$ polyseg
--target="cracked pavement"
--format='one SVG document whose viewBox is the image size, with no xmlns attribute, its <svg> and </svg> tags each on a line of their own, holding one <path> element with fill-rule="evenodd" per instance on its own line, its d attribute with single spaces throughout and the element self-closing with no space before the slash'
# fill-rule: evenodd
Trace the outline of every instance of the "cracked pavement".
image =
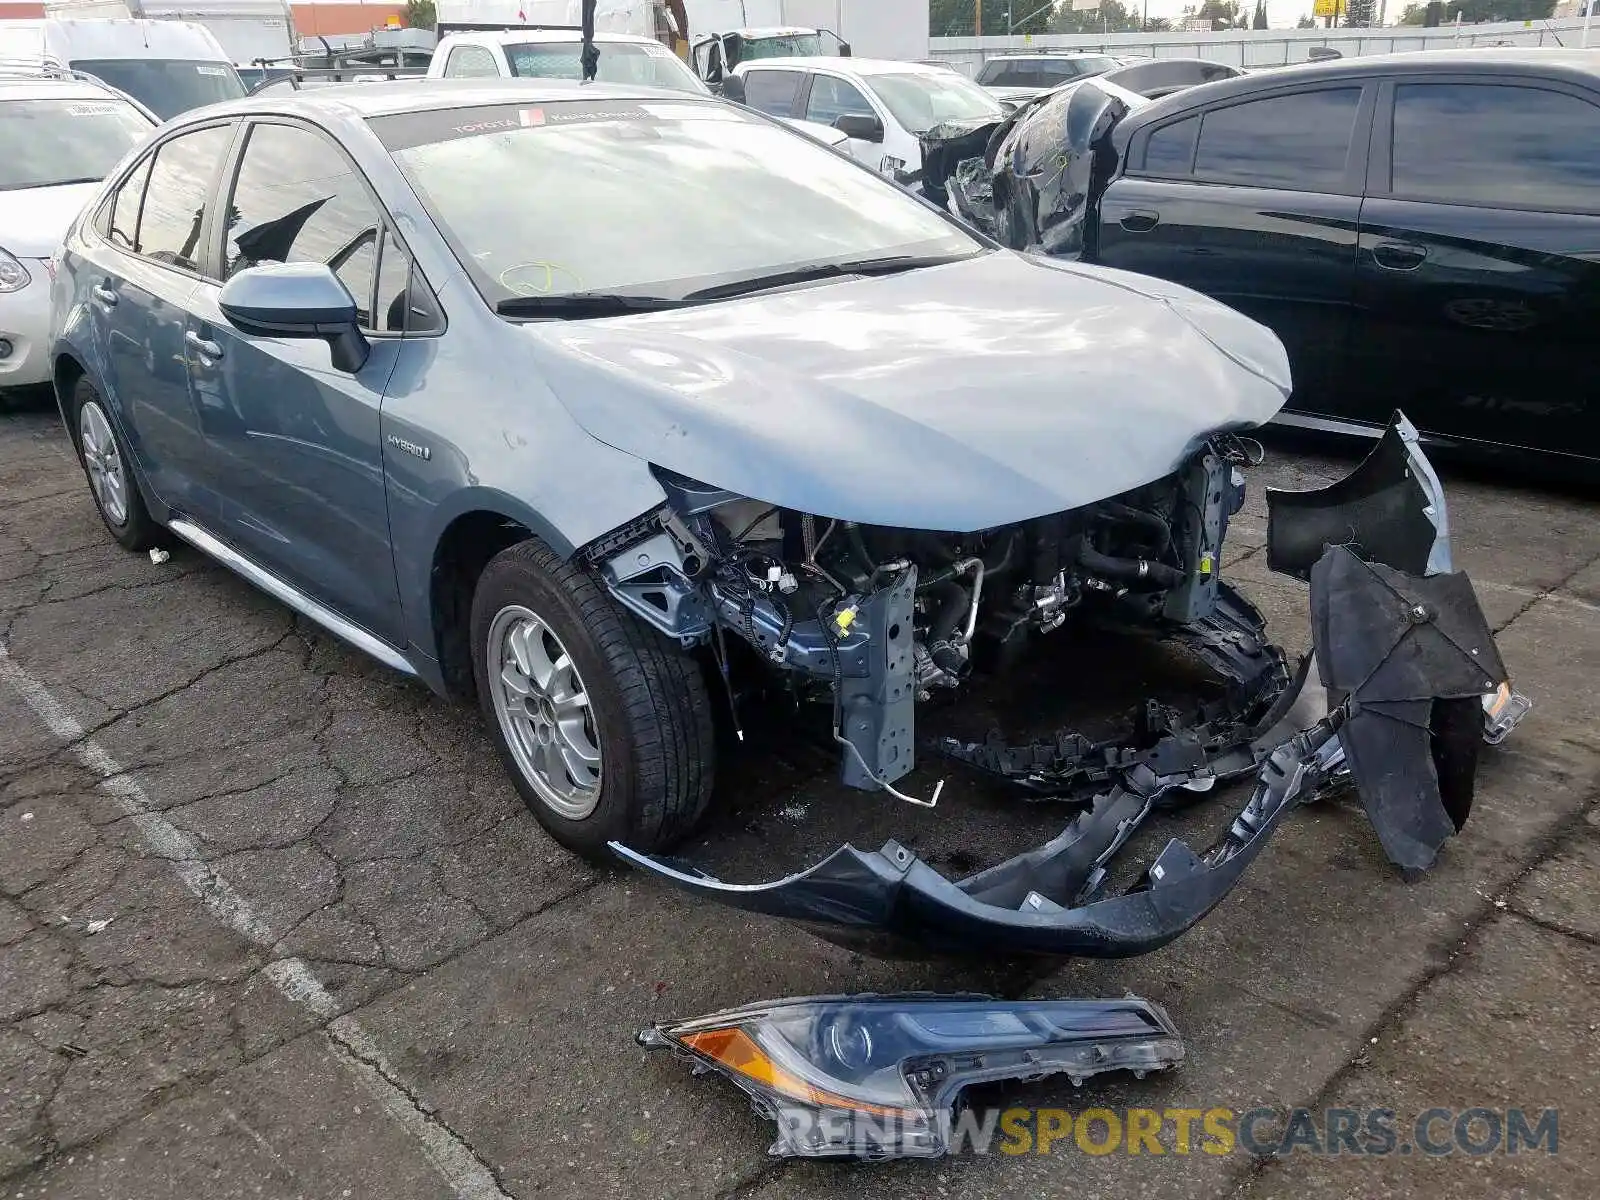
<svg viewBox="0 0 1600 1200">
<path fill-rule="evenodd" d="M 0 414 L 0 649 L 60 707 L 42 710 L 0 676 L 0 1184 L 16 1197 L 409 1197 L 573 1195 L 843 1195 L 871 1185 L 911 1196 L 1159 1195 L 1586 1195 L 1596 1184 L 1583 1138 L 1599 1117 L 1600 1041 L 1592 1015 L 1600 950 L 1600 510 L 1586 499 L 1447 474 L 1458 565 L 1472 574 L 1515 680 L 1537 707 L 1509 744 L 1484 756 L 1474 818 L 1431 874 L 1408 885 L 1388 867 L 1359 811 L 1337 802 L 1296 813 L 1218 912 L 1163 952 L 1124 962 L 885 963 L 574 860 L 544 835 L 504 778 L 476 716 L 371 663 L 184 546 L 162 565 L 120 550 L 103 530 L 53 410 Z M 769 1129 L 729 1085 L 636 1049 L 630 1034 L 645 1021 L 782 995 L 909 988 L 980 989 L 1021 997 L 1140 993 L 1167 1005 L 1188 1040 L 1190 1060 L 1166 1076 L 1006 1086 L 991 1104 L 1226 1106 L 1561 1107 L 1562 1153 L 1468 1159 L 1106 1155 L 989 1156 L 865 1167 L 771 1162 Z M 1051 835 L 1067 817 L 1060 807 L 1024 804 L 954 770 L 932 814 L 837 788 L 834 756 L 778 714 L 752 713 L 747 746 L 726 756 L 714 817 L 683 851 L 726 879 L 756 882 L 808 865 L 846 839 L 871 847 L 894 835 L 946 870 L 970 871 Z M 1062 638 L 1024 676 L 933 718 L 960 732 L 1045 732 L 1183 685 L 1183 667 L 1156 652 Z M 1349 465 L 1274 446 L 1231 536 L 1227 568 L 1293 652 L 1307 643 L 1304 589 L 1265 572 L 1263 485 L 1315 486 Z M 1142 862 L 1171 835 L 1206 843 L 1237 807 L 1236 790 L 1143 830 L 1126 860 Z M 1070 670 L 1113 695 L 1093 704 L 1028 684 Z M 927 763 L 910 782 L 925 794 L 941 771 Z"/>
</svg>

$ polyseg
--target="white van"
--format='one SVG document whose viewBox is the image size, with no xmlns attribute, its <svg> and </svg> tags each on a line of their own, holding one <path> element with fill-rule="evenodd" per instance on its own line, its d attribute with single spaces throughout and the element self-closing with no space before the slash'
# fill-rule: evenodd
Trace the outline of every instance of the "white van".
<svg viewBox="0 0 1600 1200">
<path fill-rule="evenodd" d="M 227 55 L 210 31 L 194 23 L 164 20 L 102 19 L 71 20 L 0 20 L 0 63 L 37 63 L 89 74 L 136 99 L 164 120 L 193 108 L 243 96 L 246 90 Z"/>
</svg>

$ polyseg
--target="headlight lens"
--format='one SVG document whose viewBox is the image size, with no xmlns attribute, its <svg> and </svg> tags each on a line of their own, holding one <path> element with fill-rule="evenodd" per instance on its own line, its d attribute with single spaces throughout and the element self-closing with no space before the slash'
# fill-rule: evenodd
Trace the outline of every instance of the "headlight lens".
<svg viewBox="0 0 1600 1200">
<path fill-rule="evenodd" d="M 31 275 L 16 258 L 4 250 L 0 250 L 0 294 L 19 291 L 31 282 Z"/>
<path fill-rule="evenodd" d="M 954 1106 L 963 1088 L 975 1083 L 1066 1073 L 1075 1081 L 1104 1071 L 1127 1068 L 1140 1073 L 1176 1065 L 1183 1057 L 1182 1041 L 1161 1008 L 1142 1000 L 1007 1002 L 987 998 L 910 995 L 819 998 L 776 1001 L 644 1029 L 637 1038 L 645 1047 L 674 1047 L 694 1061 L 697 1069 L 720 1072 L 750 1095 L 758 1111 L 779 1125 L 773 1154 L 812 1157 L 936 1157 L 949 1151 Z"/>
</svg>

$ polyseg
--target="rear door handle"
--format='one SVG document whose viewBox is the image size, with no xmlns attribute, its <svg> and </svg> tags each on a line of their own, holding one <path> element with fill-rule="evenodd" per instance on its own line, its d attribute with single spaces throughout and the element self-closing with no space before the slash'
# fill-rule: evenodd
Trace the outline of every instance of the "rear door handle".
<svg viewBox="0 0 1600 1200">
<path fill-rule="evenodd" d="M 1124 230 L 1135 233 L 1149 232 L 1155 229 L 1159 222 L 1159 213 L 1148 210 L 1136 210 L 1122 217 L 1119 223 Z"/>
<path fill-rule="evenodd" d="M 118 302 L 118 296 L 116 292 L 103 284 L 95 284 L 91 290 L 94 298 L 107 307 L 114 307 Z"/>
<path fill-rule="evenodd" d="M 223 353 L 222 348 L 215 342 L 204 338 L 196 332 L 191 330 L 185 332 L 185 342 L 190 347 L 203 359 L 211 361 L 219 360 Z"/>
<path fill-rule="evenodd" d="M 1387 270 L 1400 271 L 1410 271 L 1419 268 L 1427 258 L 1427 248 L 1415 244 L 1394 242 L 1383 242 L 1372 246 L 1372 256 L 1377 265 Z"/>
</svg>

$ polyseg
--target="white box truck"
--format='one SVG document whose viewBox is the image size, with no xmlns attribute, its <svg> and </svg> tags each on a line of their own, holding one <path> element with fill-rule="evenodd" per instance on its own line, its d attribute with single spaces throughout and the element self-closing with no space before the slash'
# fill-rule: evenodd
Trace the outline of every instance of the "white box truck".
<svg viewBox="0 0 1600 1200">
<path fill-rule="evenodd" d="M 299 53 L 290 0 L 112 0 L 45 0 L 45 16 L 58 19 L 119 18 L 184 21 L 202 25 L 212 33 L 233 63 L 246 64 L 262 59 L 284 59 Z"/>
</svg>

